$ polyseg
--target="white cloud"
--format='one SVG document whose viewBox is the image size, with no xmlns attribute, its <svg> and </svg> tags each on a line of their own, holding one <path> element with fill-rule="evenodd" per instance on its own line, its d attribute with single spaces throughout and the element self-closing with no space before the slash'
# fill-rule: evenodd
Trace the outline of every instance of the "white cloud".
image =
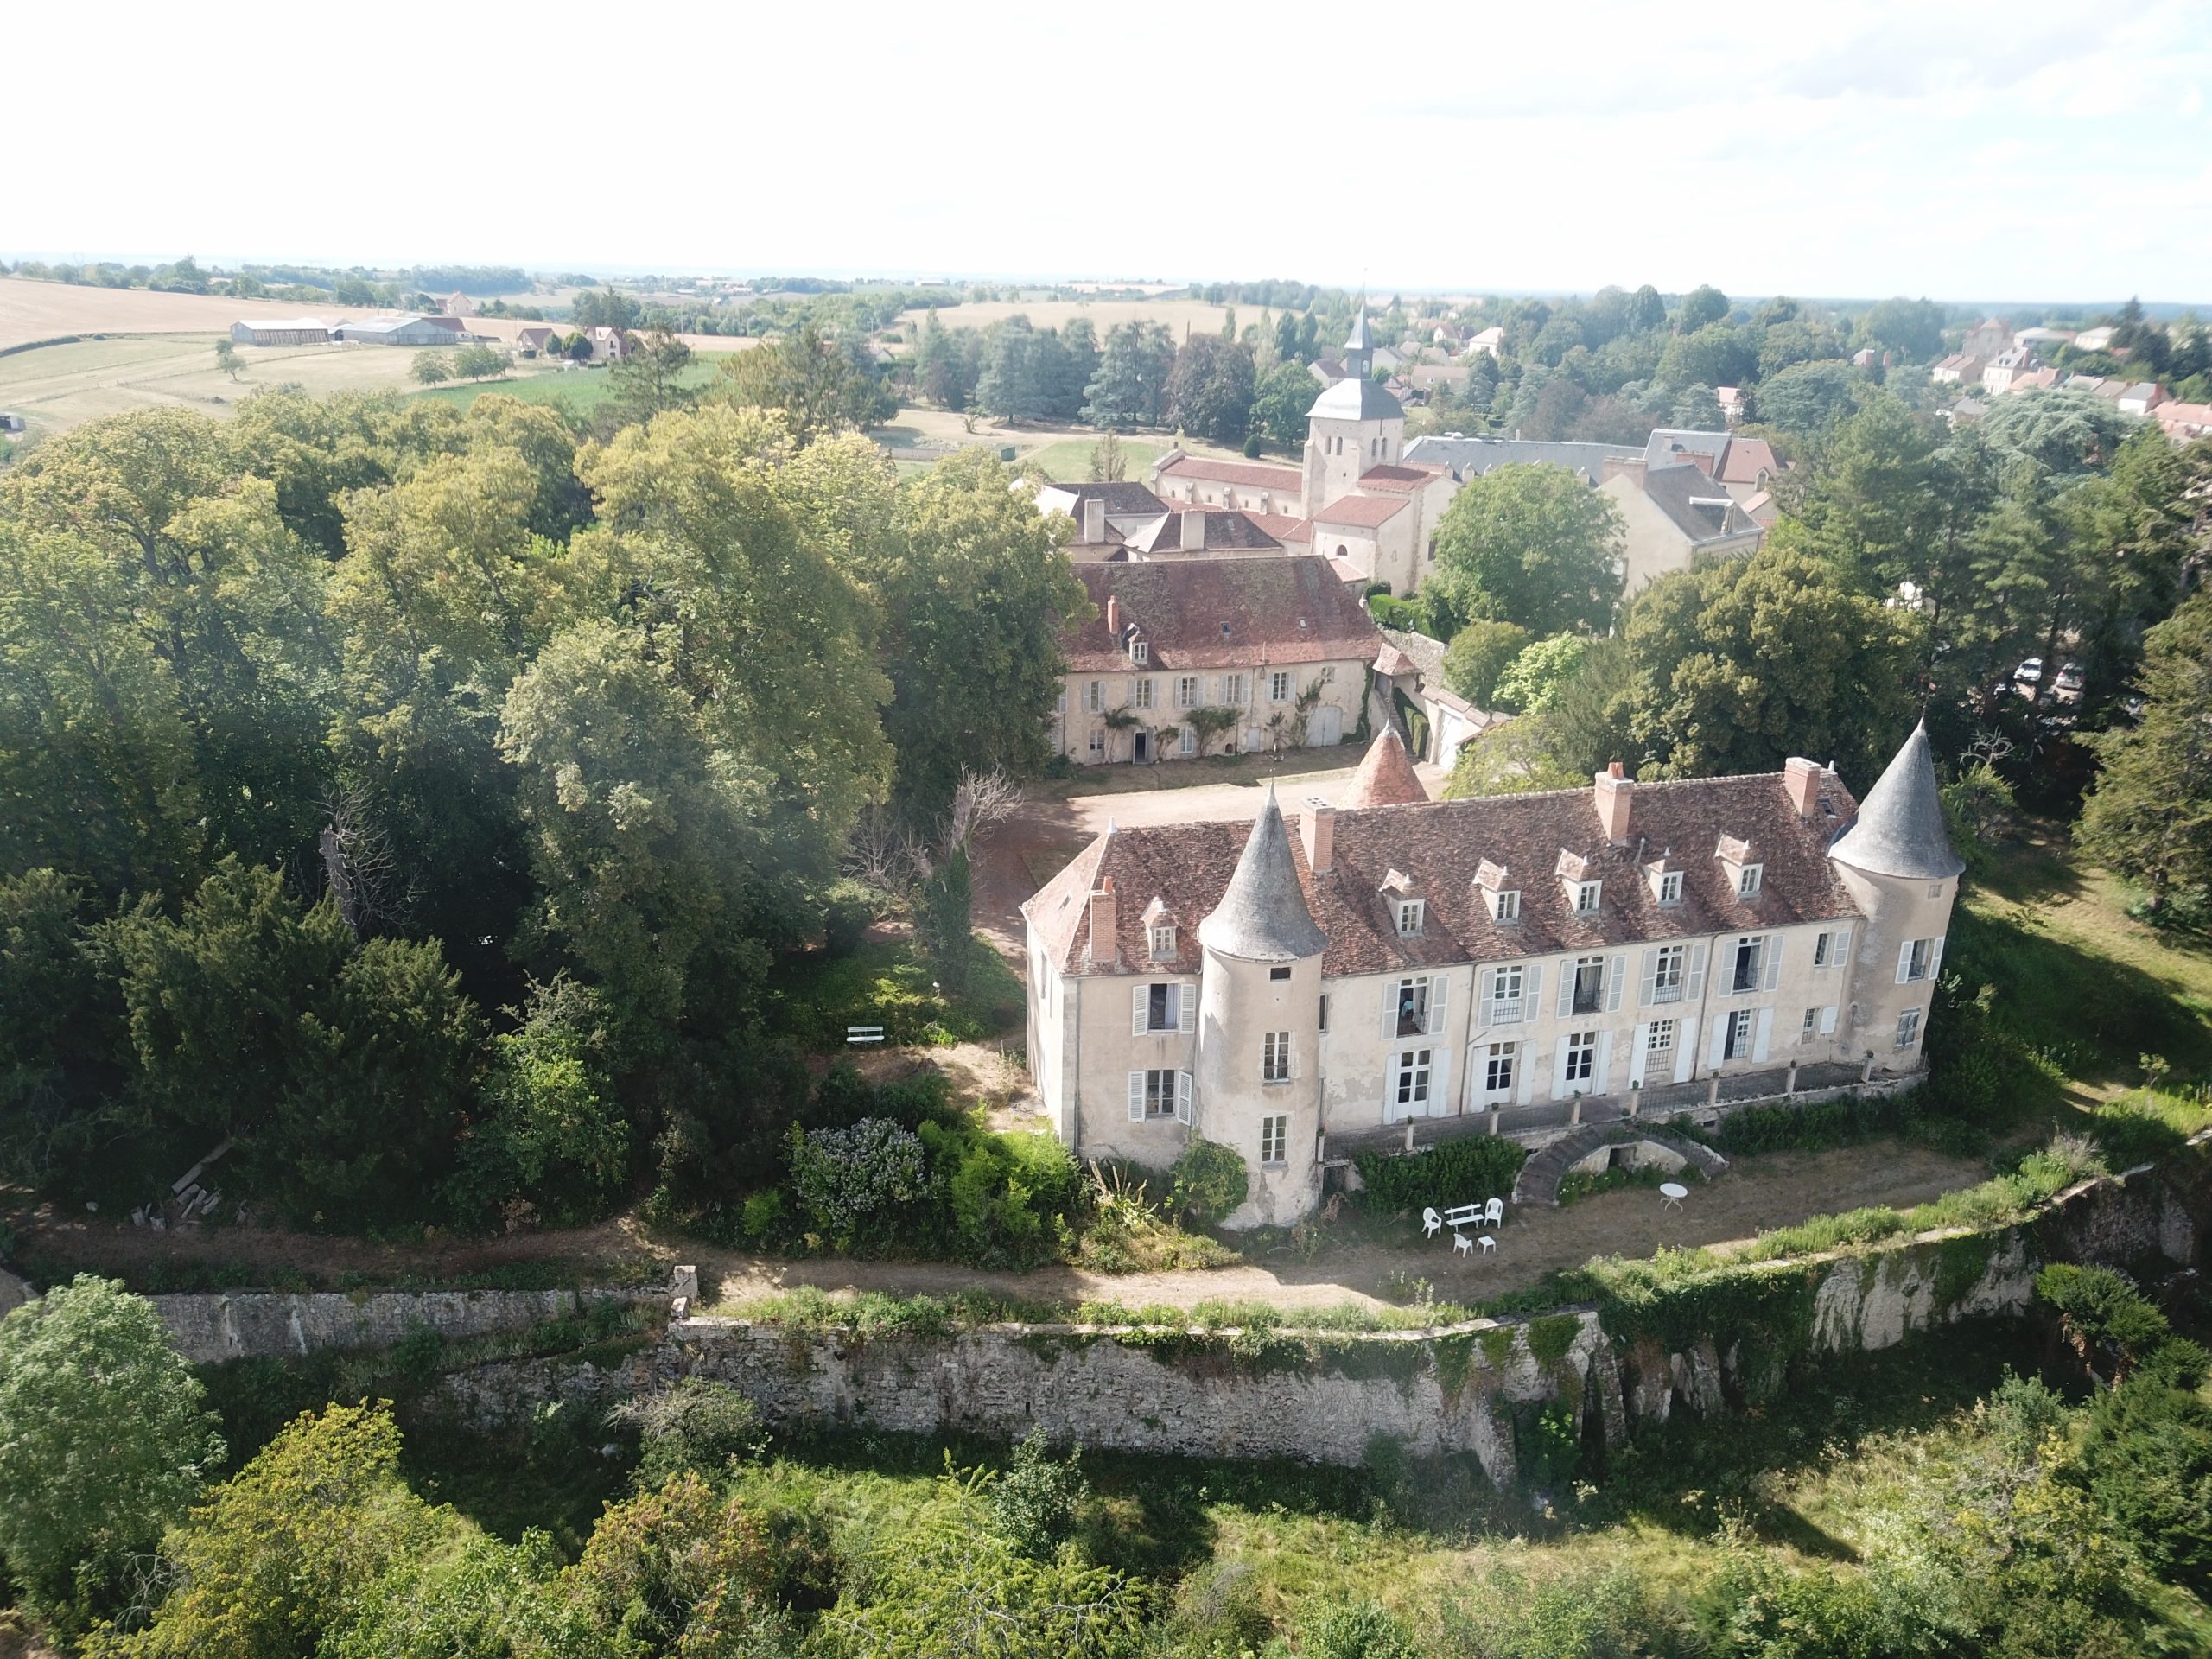
<svg viewBox="0 0 2212 1659">
<path fill-rule="evenodd" d="M 603 9 L 560 5 L 521 15 L 466 0 L 416 25 L 207 0 L 193 8 L 22 7 L 9 20 L 11 55 L 46 68 L 16 83 L 10 124 L 34 137 L 0 192 L 0 251 L 279 257 L 364 263 L 493 259 L 541 266 L 1299 277 L 1414 288 L 1590 288 L 1608 281 L 1821 294 L 1924 292 L 1955 297 L 2200 297 L 2212 259 L 2202 158 L 2212 149 L 2200 87 L 2212 76 L 2212 15 L 2190 0 L 2113 0 L 2093 14 L 2042 0 L 1781 7 L 1745 21 L 1618 3 L 1543 10 L 1420 3 L 1364 14 L 1316 5 L 1118 13 L 1003 4 L 883 9 L 735 8 L 671 0 L 609 37 Z"/>
</svg>

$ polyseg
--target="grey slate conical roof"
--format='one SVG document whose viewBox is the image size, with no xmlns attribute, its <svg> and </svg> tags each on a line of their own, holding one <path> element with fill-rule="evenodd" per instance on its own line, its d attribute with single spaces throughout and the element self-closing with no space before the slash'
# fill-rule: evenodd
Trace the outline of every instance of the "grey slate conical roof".
<svg viewBox="0 0 2212 1659">
<path fill-rule="evenodd" d="M 1858 814 L 1829 849 L 1832 859 L 1870 874 L 1935 881 L 1957 876 L 1966 866 L 1951 844 L 1945 825 L 1924 719 L 1915 729 L 1860 804 Z"/>
<path fill-rule="evenodd" d="M 1235 870 L 1218 905 L 1199 925 L 1198 934 L 1202 944 L 1222 954 L 1249 961 L 1287 962 L 1322 954 L 1328 940 L 1312 916 L 1300 889 L 1285 821 L 1271 784 L 1263 810 L 1255 823 Z"/>
<path fill-rule="evenodd" d="M 1344 344 L 1346 350 L 1366 351 L 1371 348 L 1370 332 L 1367 315 L 1363 307 L 1357 312 L 1350 335 Z"/>
</svg>

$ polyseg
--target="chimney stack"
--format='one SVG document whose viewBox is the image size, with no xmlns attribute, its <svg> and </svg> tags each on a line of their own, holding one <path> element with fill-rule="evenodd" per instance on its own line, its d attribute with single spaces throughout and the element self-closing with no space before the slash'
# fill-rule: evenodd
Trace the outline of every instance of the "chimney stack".
<svg viewBox="0 0 2212 1659">
<path fill-rule="evenodd" d="M 1309 868 L 1316 876 L 1328 874 L 1332 867 L 1335 808 L 1320 798 L 1308 798 L 1301 821 L 1300 836 Z"/>
<path fill-rule="evenodd" d="M 1091 497 L 1083 500 L 1082 541 L 1091 545 L 1106 541 L 1105 502 L 1102 498 Z"/>
<path fill-rule="evenodd" d="M 1624 845 L 1628 840 L 1630 800 L 1635 784 L 1625 776 L 1623 763 L 1613 760 L 1605 772 L 1594 775 L 1594 799 L 1600 822 L 1608 841 L 1616 845 Z"/>
<path fill-rule="evenodd" d="M 1106 625 L 1111 636 L 1118 642 L 1122 631 L 1122 620 L 1119 596 L 1109 594 L 1107 602 L 1105 614 Z"/>
<path fill-rule="evenodd" d="M 1787 760 L 1783 776 L 1784 789 L 1794 809 L 1801 818 L 1811 817 L 1817 809 L 1817 797 L 1823 770 L 1820 764 L 1804 758 L 1793 756 Z"/>
<path fill-rule="evenodd" d="M 1118 957 L 1117 911 L 1113 877 L 1103 876 L 1089 897 L 1089 930 L 1085 957 L 1091 962 L 1112 964 Z"/>
<path fill-rule="evenodd" d="M 1180 516 L 1180 547 L 1185 551 L 1203 551 L 1205 546 L 1207 516 L 1202 510 L 1186 509 Z"/>
</svg>

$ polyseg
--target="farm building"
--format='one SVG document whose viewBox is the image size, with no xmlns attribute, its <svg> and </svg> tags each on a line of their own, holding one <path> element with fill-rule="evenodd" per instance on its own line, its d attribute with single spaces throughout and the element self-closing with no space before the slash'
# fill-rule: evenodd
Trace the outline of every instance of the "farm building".
<svg viewBox="0 0 2212 1659">
<path fill-rule="evenodd" d="M 515 346 L 525 355 L 552 349 L 559 336 L 556 330 L 544 326 L 531 326 L 519 330 L 515 339 Z"/>
<path fill-rule="evenodd" d="M 233 343 L 263 346 L 282 346 L 326 344 L 331 337 L 331 327 L 320 318 L 303 317 L 289 320 L 237 321 L 231 326 L 230 335 Z"/>
<path fill-rule="evenodd" d="M 410 315 L 344 323 L 331 331 L 332 337 L 346 341 L 402 346 L 452 346 L 464 342 L 466 336 L 460 319 L 444 316 L 430 317 Z"/>
</svg>

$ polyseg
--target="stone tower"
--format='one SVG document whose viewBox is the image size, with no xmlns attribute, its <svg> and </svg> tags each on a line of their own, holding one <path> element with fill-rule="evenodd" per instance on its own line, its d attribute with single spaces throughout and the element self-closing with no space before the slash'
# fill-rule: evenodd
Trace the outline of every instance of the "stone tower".
<svg viewBox="0 0 2212 1659">
<path fill-rule="evenodd" d="M 1234 1148 L 1252 1174 L 1248 1200 L 1226 1223 L 1232 1228 L 1289 1224 L 1312 1211 L 1319 1197 L 1319 1017 L 1323 955 L 1328 942 L 1306 905 L 1284 818 L 1271 786 L 1222 899 L 1198 928 L 1203 959 L 1194 1077 L 1193 1135 Z"/>
<path fill-rule="evenodd" d="M 1860 804 L 1858 814 L 1831 845 L 1829 861 L 1866 918 L 1853 947 L 1852 1001 L 1847 1027 L 1852 1052 L 1872 1055 L 1884 1069 L 1904 1070 L 1920 1063 L 1919 1045 L 1903 1051 L 1898 1045 L 1899 1021 L 1909 1010 L 1920 1009 L 1919 1028 L 1923 1035 L 1960 873 L 1965 868 L 1947 833 L 1924 721 L 1915 729 Z"/>
<path fill-rule="evenodd" d="M 1346 378 L 1322 391 L 1309 411 L 1309 435 L 1305 452 L 1305 512 L 1309 518 L 1343 496 L 1354 493 L 1360 475 L 1373 466 L 1398 464 L 1403 454 L 1405 412 L 1394 396 L 1370 378 L 1373 351 L 1368 322 L 1363 308 L 1342 350 Z"/>
</svg>

